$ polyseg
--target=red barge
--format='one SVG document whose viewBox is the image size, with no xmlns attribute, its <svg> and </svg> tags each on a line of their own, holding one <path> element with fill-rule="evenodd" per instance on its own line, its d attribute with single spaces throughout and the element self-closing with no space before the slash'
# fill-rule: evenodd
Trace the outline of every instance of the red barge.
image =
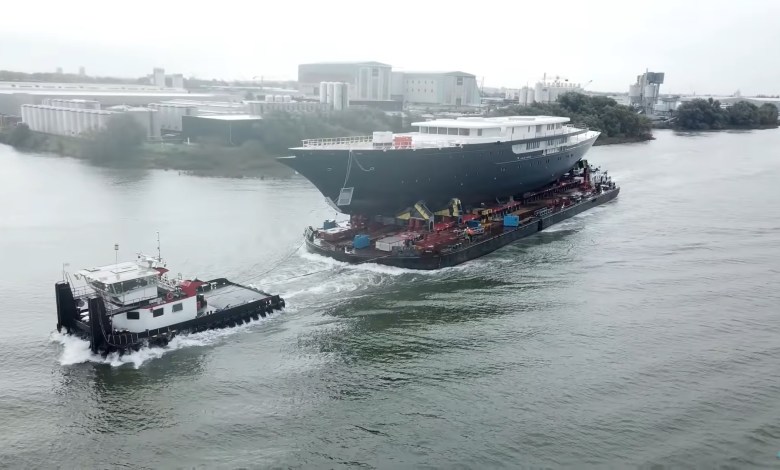
<svg viewBox="0 0 780 470">
<path fill-rule="evenodd" d="M 421 201 L 395 217 L 351 215 L 349 222 L 340 224 L 332 220 L 326 221 L 321 229 L 307 228 L 304 235 L 307 248 L 312 252 L 350 263 L 371 262 L 403 268 L 429 270 L 454 266 L 485 255 L 517 240 L 531 235 L 589 209 L 613 200 L 618 196 L 620 189 L 606 173 L 594 168 L 583 160 L 556 181 L 540 189 L 503 202 L 486 202 L 464 209 L 458 199 L 453 199 L 447 209 L 433 213 Z"/>
</svg>

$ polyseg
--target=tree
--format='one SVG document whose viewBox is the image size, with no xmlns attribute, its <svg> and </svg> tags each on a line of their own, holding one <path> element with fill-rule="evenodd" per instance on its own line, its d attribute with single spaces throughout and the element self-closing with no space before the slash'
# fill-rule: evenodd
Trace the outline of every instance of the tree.
<svg viewBox="0 0 780 470">
<path fill-rule="evenodd" d="M 108 164 L 126 164 L 130 158 L 136 157 L 146 137 L 146 131 L 136 119 L 129 114 L 118 114 L 110 117 L 107 122 L 105 127 L 92 135 L 91 140 L 85 148 L 85 156 L 96 162 Z"/>
<path fill-rule="evenodd" d="M 738 127 L 757 127 L 760 122 L 759 110 L 758 107 L 751 103 L 746 101 L 739 101 L 728 108 L 728 114 L 730 125 Z"/>
<path fill-rule="evenodd" d="M 18 123 L 12 131 L 9 136 L 8 143 L 12 146 L 16 148 L 26 148 L 26 147 L 30 141 L 32 134 L 29 127 L 26 123 Z"/>
<path fill-rule="evenodd" d="M 778 122 L 778 107 L 769 103 L 765 103 L 758 108 L 759 114 L 760 125 L 765 126 L 777 126 Z"/>
<path fill-rule="evenodd" d="M 572 124 L 602 132 L 603 137 L 624 137 L 642 139 L 652 138 L 650 121 L 645 117 L 637 115 L 634 111 L 626 106 L 620 105 L 613 99 L 601 96 L 592 97 L 579 93 L 569 92 L 560 96 L 556 103 L 535 103 L 530 106 L 510 106 L 494 111 L 488 115 L 495 116 L 530 115 L 546 115 L 570 117 Z"/>
<path fill-rule="evenodd" d="M 694 130 L 724 129 L 729 123 L 729 116 L 727 112 L 721 108 L 719 101 L 710 98 L 709 100 L 695 99 L 684 103 L 679 106 L 675 112 L 676 126 L 681 129 Z"/>
</svg>

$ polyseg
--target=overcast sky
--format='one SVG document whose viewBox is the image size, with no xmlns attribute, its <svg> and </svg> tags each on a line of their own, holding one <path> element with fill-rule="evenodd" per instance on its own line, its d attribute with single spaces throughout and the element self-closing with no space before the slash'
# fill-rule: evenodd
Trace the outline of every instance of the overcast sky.
<svg viewBox="0 0 780 470">
<path fill-rule="evenodd" d="M 367 1 L 203 1 L 130 0 L 126 2 L 79 0 L 3 1 L 0 16 L 0 69 L 27 71 L 54 71 L 58 66 L 74 74 L 82 64 L 89 74 L 139 77 L 150 73 L 155 66 L 201 78 L 240 78 L 297 79 L 297 64 L 316 61 L 373 60 L 387 63 L 399 70 L 462 70 L 484 78 L 484 85 L 516 87 L 537 81 L 545 73 L 584 83 L 593 80 L 588 89 L 604 91 L 627 91 L 628 85 L 646 68 L 667 73 L 662 92 L 731 94 L 739 88 L 743 94 L 780 94 L 780 0 L 632 1 L 563 0 L 507 1 L 417 0 Z"/>
</svg>

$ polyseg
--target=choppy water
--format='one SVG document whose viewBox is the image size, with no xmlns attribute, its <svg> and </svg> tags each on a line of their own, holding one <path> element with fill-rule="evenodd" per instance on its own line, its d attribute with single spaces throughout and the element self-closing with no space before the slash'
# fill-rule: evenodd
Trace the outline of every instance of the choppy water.
<svg viewBox="0 0 780 470">
<path fill-rule="evenodd" d="M 288 279 L 340 264 L 298 250 L 302 229 L 333 214 L 305 180 L 269 181 L 196 178 L 171 172 L 108 170 L 57 157 L 22 155 L 0 145 L 0 303 L 3 307 L 0 347 L 0 466 L 11 468 L 61 467 L 68 468 L 247 468 L 436 467 L 440 468 L 557 467 L 776 467 L 780 439 L 780 130 L 681 135 L 661 131 L 652 143 L 594 148 L 588 158 L 608 169 L 623 187 L 618 201 L 596 209 L 482 259 L 440 272 L 424 273 L 368 265 Z M 177 338 L 167 350 L 146 350 L 121 358 L 91 358 L 86 343 L 55 334 L 54 282 L 61 277 L 62 262 L 78 267 L 113 261 L 115 241 L 127 258 L 139 250 L 154 252 L 157 231 L 162 232 L 162 252 L 176 272 L 207 277 L 221 275 L 258 284 L 289 299 L 286 313 L 236 329 Z M 278 270 L 265 271 L 289 257 Z"/>
</svg>

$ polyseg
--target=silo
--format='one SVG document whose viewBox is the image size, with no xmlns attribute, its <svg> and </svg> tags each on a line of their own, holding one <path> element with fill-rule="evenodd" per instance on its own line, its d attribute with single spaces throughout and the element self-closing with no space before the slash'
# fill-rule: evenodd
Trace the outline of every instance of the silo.
<svg viewBox="0 0 780 470">
<path fill-rule="evenodd" d="M 341 110 L 342 108 L 343 96 L 342 98 L 343 89 L 340 83 L 333 83 L 333 110 Z"/>
<path fill-rule="evenodd" d="M 85 115 L 87 112 L 80 109 L 76 112 L 76 133 L 80 135 L 84 134 L 87 130 L 87 119 Z"/>
<path fill-rule="evenodd" d="M 640 101 L 641 91 L 641 85 L 637 84 L 633 84 L 629 86 L 629 102 L 632 103 L 636 103 Z"/>
<path fill-rule="evenodd" d="M 349 84 L 347 83 L 341 83 L 340 86 L 342 89 L 342 109 L 347 109 L 349 106 Z"/>
<path fill-rule="evenodd" d="M 329 82 L 320 82 L 319 92 L 320 102 L 321 103 L 327 103 L 327 83 Z"/>
<path fill-rule="evenodd" d="M 63 135 L 71 136 L 75 134 L 74 121 L 75 110 L 68 110 L 65 114 L 65 123 L 64 130 L 65 134 Z"/>
<path fill-rule="evenodd" d="M 51 108 L 47 106 L 42 108 L 42 115 L 41 132 L 46 133 L 50 133 L 50 112 Z"/>
<path fill-rule="evenodd" d="M 150 138 L 157 139 L 161 138 L 161 125 L 160 121 L 159 112 L 153 109 L 149 109 L 150 127 Z"/>
<path fill-rule="evenodd" d="M 63 113 L 62 108 L 52 108 L 53 123 L 52 121 L 53 126 L 51 132 L 53 134 L 58 135 L 62 135 L 62 127 L 64 127 L 62 124 L 62 117 Z"/>
<path fill-rule="evenodd" d="M 326 102 L 332 104 L 334 99 L 335 82 L 328 82 L 326 87 L 327 93 L 326 98 Z"/>
<path fill-rule="evenodd" d="M 646 100 L 654 100 L 656 97 L 656 89 L 655 85 L 650 84 L 645 86 L 644 92 L 644 96 Z"/>
</svg>

